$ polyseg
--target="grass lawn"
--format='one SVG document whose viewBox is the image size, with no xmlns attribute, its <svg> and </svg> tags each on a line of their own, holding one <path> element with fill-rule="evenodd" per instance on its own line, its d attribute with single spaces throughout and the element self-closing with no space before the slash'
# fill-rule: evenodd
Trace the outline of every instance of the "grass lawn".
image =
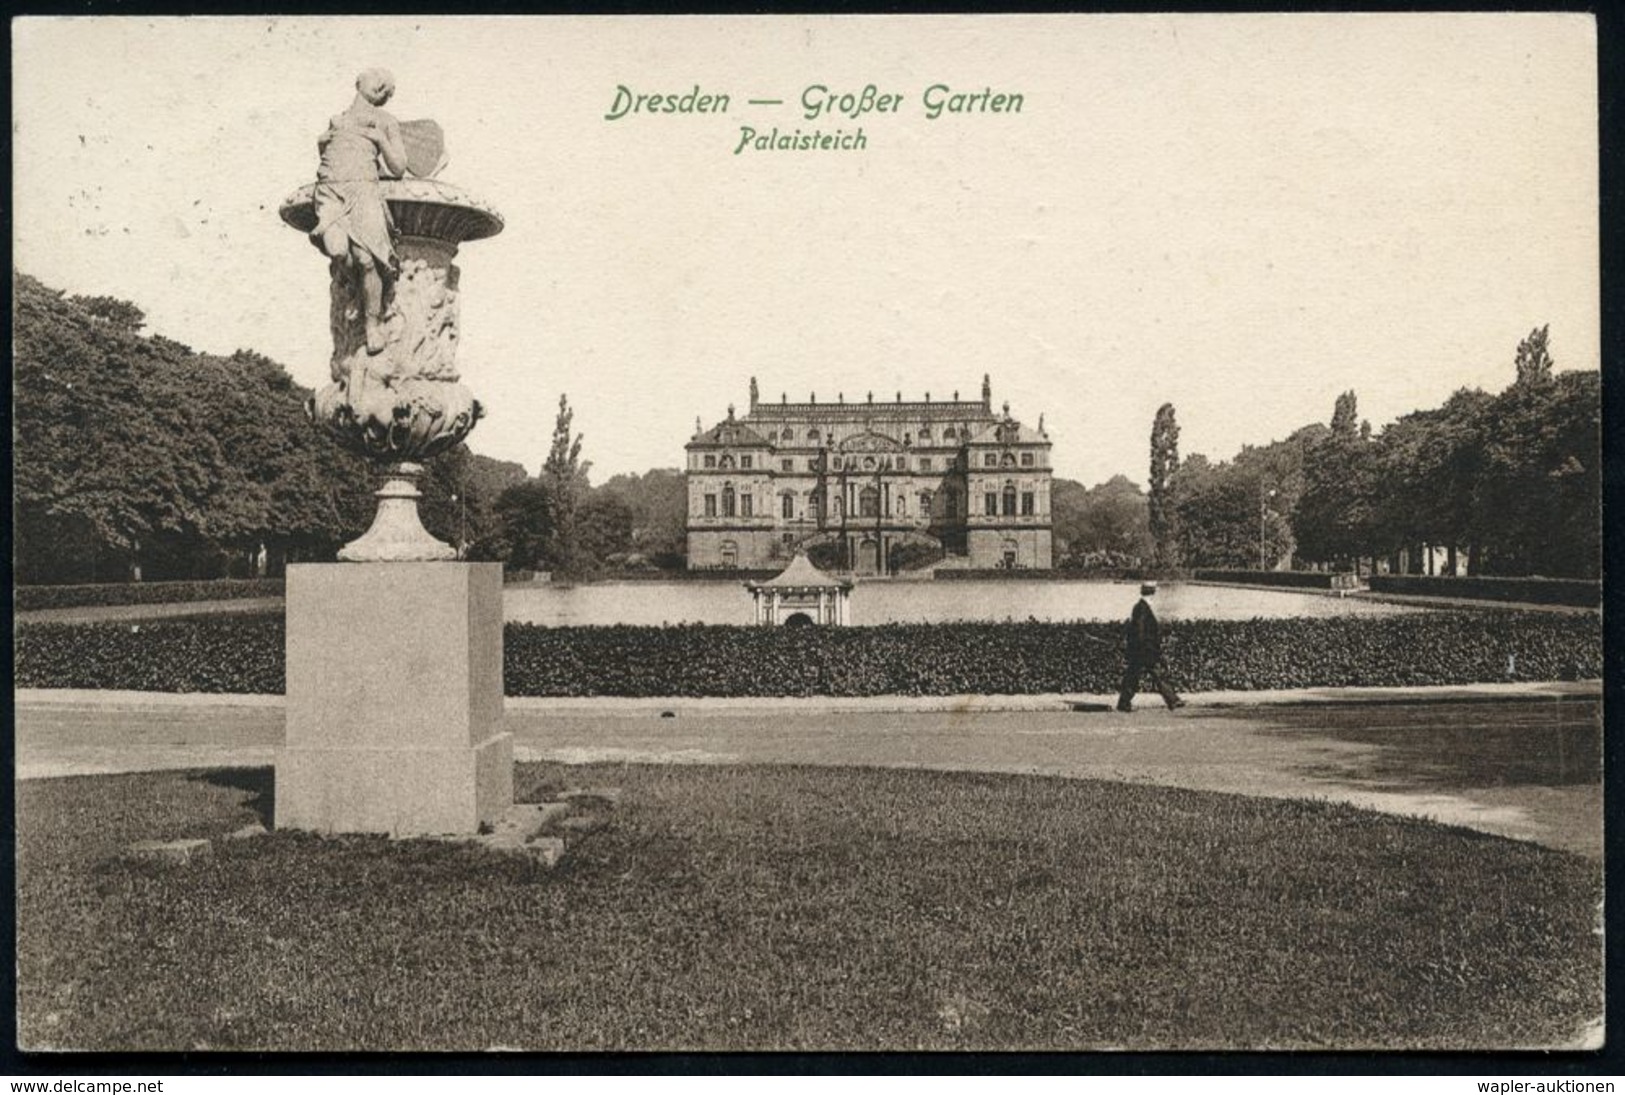
<svg viewBox="0 0 1625 1095">
<path fill-rule="evenodd" d="M 1541 847 L 1336 806 L 1057 778 L 871 769 L 520 765 L 518 798 L 569 785 L 618 785 L 624 795 L 607 828 L 583 838 L 556 872 L 465 846 L 283 833 L 215 844 L 212 859 L 180 867 L 118 858 L 133 840 L 223 835 L 254 819 L 271 796 L 268 769 L 58 779 L 18 783 L 18 1010 L 20 1042 L 30 1049 L 685 1049 L 1506 1048 L 1570 1043 L 1601 1010 L 1600 865 Z"/>
</svg>

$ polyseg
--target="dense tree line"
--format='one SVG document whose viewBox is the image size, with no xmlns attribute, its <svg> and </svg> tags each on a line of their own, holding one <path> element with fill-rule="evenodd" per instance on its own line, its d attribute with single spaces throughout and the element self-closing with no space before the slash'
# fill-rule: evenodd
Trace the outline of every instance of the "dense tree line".
<svg viewBox="0 0 1625 1095">
<path fill-rule="evenodd" d="M 1598 372 L 1554 373 L 1546 327 L 1534 331 L 1516 350 L 1513 382 L 1497 395 L 1470 388 L 1457 391 L 1442 406 L 1406 414 L 1377 433 L 1359 417 L 1356 392 L 1345 392 L 1336 399 L 1329 425 L 1312 424 L 1271 445 L 1246 448 L 1231 461 L 1214 463 L 1194 454 L 1168 475 L 1166 512 L 1158 542 L 1162 552 L 1192 567 L 1276 567 L 1289 561 L 1347 569 L 1427 571 L 1435 547 L 1445 552 L 1437 567 L 1445 573 L 1597 577 L 1601 567 L 1601 392 Z M 1166 438 L 1177 433 L 1171 408 L 1162 409 L 1152 430 L 1152 469 L 1169 464 Z"/>
<path fill-rule="evenodd" d="M 163 336 L 142 334 L 145 318 L 137 305 L 105 297 L 69 297 L 19 273 L 14 278 L 13 322 L 14 340 L 14 556 L 17 581 L 28 583 L 237 576 L 279 572 L 286 561 L 331 559 L 339 546 L 363 532 L 375 508 L 373 470 L 309 426 L 302 407 L 311 392 L 294 383 L 284 367 L 250 350 L 224 357 L 202 354 Z M 449 542 L 473 542 L 488 534 L 494 498 L 519 469 L 457 449 L 430 463 L 424 482 L 423 516 L 430 531 Z"/>
<path fill-rule="evenodd" d="M 544 571 L 567 577 L 586 577 L 627 569 L 681 569 L 685 563 L 687 492 L 682 473 L 675 469 L 655 469 L 641 475 L 617 475 L 595 489 L 589 482 L 590 462 L 582 458 L 584 435 L 572 431 L 573 413 L 566 396 L 561 396 L 550 447 L 539 477 L 512 482 L 496 498 L 492 535 L 480 546 L 479 557 L 504 561 L 511 569 Z"/>
<path fill-rule="evenodd" d="M 302 407 L 309 394 L 279 364 L 249 350 L 218 358 L 142 330 L 146 317 L 133 303 L 106 297 L 69 297 L 19 273 L 14 278 L 14 553 L 17 581 L 27 583 L 276 575 L 289 560 L 325 560 L 364 530 L 375 509 L 373 469 L 309 426 Z M 1597 372 L 1555 373 L 1545 327 L 1517 347 L 1512 384 L 1498 395 L 1464 388 L 1439 407 L 1406 415 L 1377 433 L 1359 419 L 1355 392 L 1338 396 L 1329 425 L 1311 424 L 1270 445 L 1245 448 L 1228 462 L 1180 456 L 1174 406 L 1164 404 L 1154 420 L 1147 493 L 1121 474 L 1092 488 L 1062 478 L 1051 485 L 1056 557 L 1062 567 L 1273 567 L 1293 561 L 1341 568 L 1404 558 L 1417 570 L 1423 544 L 1448 550 L 1446 570 L 1472 573 L 1595 577 L 1599 570 L 1601 514 L 1600 385 Z M 494 461 L 460 447 L 428 463 L 420 509 L 427 529 L 471 558 L 571 576 L 684 564 L 687 497 L 683 474 L 674 468 L 614 477 L 594 489 L 567 397 L 562 395 L 548 451 L 534 479 L 518 463 Z"/>
</svg>

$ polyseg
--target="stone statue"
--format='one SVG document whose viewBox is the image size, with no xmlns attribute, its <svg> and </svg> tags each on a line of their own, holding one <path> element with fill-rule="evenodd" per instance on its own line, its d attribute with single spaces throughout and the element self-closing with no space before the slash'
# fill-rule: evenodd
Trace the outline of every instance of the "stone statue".
<svg viewBox="0 0 1625 1095">
<path fill-rule="evenodd" d="M 332 118 L 328 128 L 318 141 L 320 160 L 314 194 L 317 222 L 310 234 L 313 243 L 337 265 L 342 263 L 353 277 L 359 277 L 363 295 L 367 351 L 375 355 L 384 349 L 383 316 L 384 279 L 399 273 L 394 247 L 395 226 L 379 185 L 381 160 L 383 177 L 399 178 L 406 172 L 407 152 L 398 121 L 381 107 L 394 95 L 394 78 L 386 69 L 368 69 L 356 79 L 356 96 L 347 110 Z"/>
<path fill-rule="evenodd" d="M 484 411 L 461 381 L 457 367 L 459 271 L 454 261 L 461 243 L 495 235 L 505 227 L 500 214 L 462 190 L 433 178 L 447 162 L 440 127 L 429 120 L 400 122 L 382 108 L 395 92 L 393 78 L 383 69 L 370 69 L 357 77 L 355 101 L 333 120 L 319 141 L 320 159 L 316 182 L 293 193 L 280 208 L 281 219 L 304 232 L 330 260 L 331 383 L 314 395 L 306 407 L 313 419 L 351 449 L 390 465 L 375 528 L 339 553 L 341 558 L 360 560 L 451 558 L 454 549 L 431 539 L 416 519 L 414 482 L 421 473 L 419 462 L 461 443 Z"/>
</svg>

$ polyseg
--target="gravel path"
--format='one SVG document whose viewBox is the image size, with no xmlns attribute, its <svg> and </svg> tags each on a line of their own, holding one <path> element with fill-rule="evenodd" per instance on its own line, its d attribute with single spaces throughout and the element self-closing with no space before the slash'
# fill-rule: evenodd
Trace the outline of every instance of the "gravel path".
<svg viewBox="0 0 1625 1095">
<path fill-rule="evenodd" d="M 1035 773 L 1149 783 L 1260 796 L 1332 799 L 1397 814 L 1420 816 L 1601 858 L 1602 846 L 1600 689 L 1593 684 L 1485 692 L 1429 690 L 1424 695 L 1389 695 L 1383 703 L 1353 702 L 1348 690 L 1313 701 L 1223 706 L 1207 695 L 1176 714 L 1143 703 L 1133 715 L 1118 715 L 1095 698 L 1019 697 L 1028 707 L 997 709 L 997 697 L 932 698 L 933 707 L 908 707 L 908 697 L 882 697 L 863 707 L 823 708 L 824 700 L 730 706 L 713 701 L 626 702 L 510 701 L 508 715 L 518 759 L 585 762 L 869 765 Z M 21 779 L 153 769 L 269 765 L 283 736 L 280 697 L 182 697 L 24 692 L 16 704 L 16 775 Z"/>
</svg>

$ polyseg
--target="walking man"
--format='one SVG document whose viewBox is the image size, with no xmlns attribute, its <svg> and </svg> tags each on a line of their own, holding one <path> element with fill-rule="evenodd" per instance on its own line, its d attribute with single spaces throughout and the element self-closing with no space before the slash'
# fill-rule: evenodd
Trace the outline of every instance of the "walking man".
<svg viewBox="0 0 1625 1095">
<path fill-rule="evenodd" d="M 1142 675 L 1146 676 L 1171 710 L 1185 706 L 1185 702 L 1174 691 L 1161 664 L 1160 627 L 1148 599 L 1156 593 L 1155 583 L 1144 583 L 1140 590 L 1141 598 L 1136 602 L 1127 625 L 1126 665 L 1117 706 L 1118 711 L 1129 712 Z"/>
</svg>

